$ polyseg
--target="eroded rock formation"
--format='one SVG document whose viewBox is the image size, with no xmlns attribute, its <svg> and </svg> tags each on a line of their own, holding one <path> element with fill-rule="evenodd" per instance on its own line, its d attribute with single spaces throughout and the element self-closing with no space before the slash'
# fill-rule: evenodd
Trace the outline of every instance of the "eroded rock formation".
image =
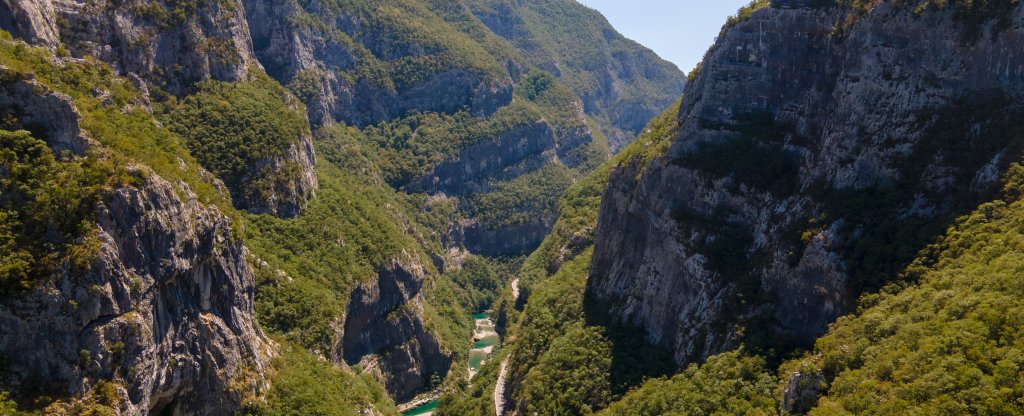
<svg viewBox="0 0 1024 416">
<path fill-rule="evenodd" d="M 690 83 L 679 114 L 680 133 L 669 150 L 649 163 L 620 166 L 614 171 L 601 208 L 588 293 L 612 304 L 620 319 L 647 329 L 650 341 L 674 350 L 677 363 L 684 364 L 742 343 L 781 352 L 811 342 L 837 317 L 850 311 L 857 296 L 890 282 L 925 243 L 943 230 L 948 220 L 982 200 L 1020 144 L 1008 139 L 1024 87 L 1022 6 L 1012 5 L 1003 16 L 989 16 L 980 22 L 934 6 L 919 12 L 895 2 L 882 2 L 861 16 L 843 8 L 813 6 L 806 2 L 778 1 L 728 30 L 706 56 L 702 72 Z"/>
</svg>

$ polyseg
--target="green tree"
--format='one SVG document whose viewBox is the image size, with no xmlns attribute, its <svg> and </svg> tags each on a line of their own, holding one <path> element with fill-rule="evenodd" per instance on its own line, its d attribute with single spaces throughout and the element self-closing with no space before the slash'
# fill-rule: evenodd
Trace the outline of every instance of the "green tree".
<svg viewBox="0 0 1024 416">
<path fill-rule="evenodd" d="M 240 202 L 261 199 L 278 183 L 286 181 L 298 174 L 297 167 L 287 163 L 276 166 L 267 162 L 272 158 L 282 155 L 304 135 L 309 135 L 309 127 L 301 105 L 273 80 L 262 74 L 253 74 L 251 81 L 232 83 L 211 81 L 198 85 L 195 92 L 176 105 L 172 103 L 168 117 L 170 129 L 184 138 L 189 148 L 201 165 L 224 181 L 231 191 L 237 206 Z"/>
<path fill-rule="evenodd" d="M 88 238 L 92 224 L 89 220 L 103 190 L 112 182 L 113 168 L 93 156 L 79 157 L 67 155 L 58 160 L 44 141 L 34 138 L 29 132 L 0 130 L 0 249 L 0 291 L 28 289 L 64 261 L 74 260 L 76 264 L 83 264 L 87 259 L 72 258 L 72 254 L 86 258 L 93 254 L 88 248 L 94 248 Z"/>
<path fill-rule="evenodd" d="M 587 414 L 608 404 L 611 398 L 610 372 L 611 368 L 611 347 L 601 328 L 593 327 L 584 328 L 576 327 L 554 341 L 535 367 L 528 372 L 523 385 L 523 396 L 526 400 L 527 414 L 560 415 L 572 415 Z"/>
<path fill-rule="evenodd" d="M 650 380 L 601 413 L 606 416 L 650 416 L 671 415 L 686 416 L 723 415 L 773 415 L 777 413 L 778 403 L 775 397 L 777 381 L 765 368 L 765 360 L 759 357 L 744 355 L 742 351 L 733 351 L 709 358 L 703 365 L 691 365 L 684 372 L 669 379 L 665 378 Z"/>
</svg>

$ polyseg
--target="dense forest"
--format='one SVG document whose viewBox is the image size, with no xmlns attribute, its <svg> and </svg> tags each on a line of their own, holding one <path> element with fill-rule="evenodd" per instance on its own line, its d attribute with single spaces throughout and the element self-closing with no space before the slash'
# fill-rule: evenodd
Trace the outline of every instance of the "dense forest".
<svg viewBox="0 0 1024 416">
<path fill-rule="evenodd" d="M 754 0 L 727 19 L 702 63 L 688 75 L 617 31 L 598 12 L 572 0 L 216 0 L 25 0 L 0 4 L 0 415 L 522 415 L 1024 414 L 1024 215 L 1023 138 L 1017 125 L 1024 108 L 1024 6 L 1015 0 Z"/>
</svg>

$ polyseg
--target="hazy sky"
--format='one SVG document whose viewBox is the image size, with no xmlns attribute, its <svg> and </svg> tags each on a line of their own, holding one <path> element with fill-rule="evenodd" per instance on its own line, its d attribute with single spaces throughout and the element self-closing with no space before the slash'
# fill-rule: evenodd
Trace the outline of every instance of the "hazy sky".
<svg viewBox="0 0 1024 416">
<path fill-rule="evenodd" d="M 673 62 L 686 73 L 699 62 L 718 34 L 727 17 L 751 0 L 577 0 L 581 3 L 600 11 L 619 32 L 653 50 L 663 58 Z"/>
</svg>

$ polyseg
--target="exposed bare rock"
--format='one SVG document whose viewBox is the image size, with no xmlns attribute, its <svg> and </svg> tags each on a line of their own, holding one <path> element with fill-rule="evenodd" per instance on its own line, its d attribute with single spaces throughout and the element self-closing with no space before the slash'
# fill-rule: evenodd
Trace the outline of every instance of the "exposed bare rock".
<svg viewBox="0 0 1024 416">
<path fill-rule="evenodd" d="M 30 131 L 37 137 L 44 139 L 57 153 L 67 151 L 80 155 L 84 154 L 91 143 L 79 126 L 79 115 L 70 98 L 63 94 L 47 91 L 46 87 L 35 81 L 31 75 L 25 75 L 0 67 L 0 115 L 12 117 L 17 120 L 21 127 Z"/>
<path fill-rule="evenodd" d="M 255 162 L 248 167 L 247 174 L 237 186 L 229 187 L 235 207 L 253 213 L 275 215 L 282 218 L 293 218 L 299 216 L 309 201 L 314 198 L 319 187 L 316 172 L 316 158 L 311 135 L 305 134 L 296 139 L 283 154 Z M 273 183 L 266 184 L 267 179 Z"/>
<path fill-rule="evenodd" d="M 784 388 L 781 406 L 781 415 L 789 415 L 806 414 L 816 405 L 821 395 L 827 391 L 827 380 L 824 374 L 819 370 L 811 370 L 805 371 L 797 371 L 790 374 Z"/>
<path fill-rule="evenodd" d="M 457 157 L 438 164 L 431 173 L 419 179 L 419 183 L 411 187 L 415 190 L 450 195 L 466 195 L 476 192 L 484 192 L 488 190 L 488 179 L 498 177 L 512 178 L 521 175 L 525 169 L 533 169 L 552 160 L 551 154 L 545 155 L 545 151 L 556 147 L 557 138 L 551 125 L 542 120 L 533 123 L 521 125 L 503 132 L 493 137 L 462 149 Z M 521 163 L 528 158 L 533 163 Z"/>
<path fill-rule="evenodd" d="M 95 253 L 90 265 L 65 266 L 31 290 L 0 299 L 0 390 L 9 391 L 21 400 L 44 396 L 68 402 L 88 395 L 103 382 L 118 394 L 120 415 L 157 414 L 188 415 L 231 413 L 239 407 L 243 394 L 263 388 L 263 372 L 273 348 L 257 326 L 253 302 L 254 278 L 245 258 L 244 247 L 232 232 L 230 220 L 215 207 L 203 205 L 185 183 L 171 184 L 144 167 L 130 167 L 143 183 L 106 191 L 95 212 L 95 241 Z M 80 126 L 80 116 L 69 97 L 48 90 L 30 77 L 0 68 L 0 110 L 49 144 L 54 151 L 71 151 L 82 155 L 97 144 L 86 137 Z"/>
<path fill-rule="evenodd" d="M 446 376 L 453 362 L 453 352 L 443 350 L 434 335 L 425 328 L 424 322 L 422 286 L 425 276 L 422 265 L 414 258 L 395 259 L 380 269 L 376 280 L 359 284 L 353 291 L 347 308 L 344 329 L 334 355 L 336 360 L 352 365 L 361 363 L 364 368 L 374 368 L 388 391 L 399 402 L 410 400 L 418 393 L 426 389 L 434 375 L 440 381 Z"/>
<path fill-rule="evenodd" d="M 113 381 L 122 400 L 119 411 L 126 415 L 151 414 L 197 415 L 230 413 L 239 407 L 242 394 L 262 387 L 262 377 L 272 346 L 257 327 L 253 305 L 254 276 L 245 261 L 243 245 L 232 236 L 228 219 L 214 208 L 201 205 L 186 186 L 171 184 L 150 173 L 143 186 L 113 190 L 96 210 L 100 250 L 88 271 L 80 275 L 66 270 L 30 293 L 0 302 L 0 353 L 7 358 L 8 367 L 0 378 L 0 384 L 20 394 L 47 394 L 58 398 L 86 394 L 101 381 Z"/>
<path fill-rule="evenodd" d="M 251 71 L 261 68 L 254 56 L 242 5 L 239 0 L 186 2 L 135 0 L 124 1 L 26 0 L 30 3 L 45 4 L 51 2 L 57 13 L 51 18 L 58 20 L 60 39 L 65 47 L 75 56 L 90 55 L 110 64 L 122 74 L 137 74 L 166 91 L 178 95 L 186 93 L 191 85 L 198 81 L 210 80 L 235 81 L 246 79 Z"/>
<path fill-rule="evenodd" d="M 251 71 L 261 68 L 254 56 L 242 5 L 235 0 L 222 1 L 180 2 L 133 0 L 115 2 L 106 0 L 4 0 L 0 5 L 0 27 L 29 42 L 54 48 L 62 46 L 78 57 L 90 55 L 110 64 L 123 75 L 135 74 L 173 94 L 183 94 L 197 81 L 210 80 L 235 81 L 245 79 Z"/>
<path fill-rule="evenodd" d="M 364 78 L 352 79 L 340 73 L 355 68 L 358 58 L 356 48 L 379 48 L 390 52 L 373 51 L 377 55 L 386 58 L 390 55 L 411 57 L 424 54 L 423 47 L 411 47 L 407 50 L 389 51 L 402 45 L 392 45 L 384 32 L 376 30 L 348 10 L 328 10 L 318 3 L 299 4 L 292 1 L 275 2 L 244 0 L 256 54 L 270 75 L 284 84 L 298 82 L 307 94 L 301 98 L 307 103 L 311 122 L 317 125 L 338 120 L 361 127 L 414 111 L 452 113 L 467 107 L 476 115 L 488 115 L 512 101 L 512 77 L 490 79 L 470 69 L 458 68 L 440 70 L 402 88 L 380 84 Z M 304 18 L 328 21 L 325 27 L 300 23 Z M 360 46 L 341 40 L 351 37 L 362 42 Z"/>
<path fill-rule="evenodd" d="M 1017 5 L 1008 16 L 992 16 L 976 37 L 951 11 L 932 8 L 920 13 L 896 2 L 882 2 L 865 15 L 846 23 L 846 10 L 797 1 L 779 1 L 728 30 L 706 56 L 702 72 L 690 83 L 678 117 L 681 132 L 667 153 L 646 164 L 626 164 L 615 170 L 603 199 L 588 292 L 611 303 L 622 320 L 646 328 L 651 342 L 673 349 L 678 363 L 685 364 L 743 342 L 778 351 L 810 343 L 839 315 L 850 312 L 856 297 L 889 281 L 946 221 L 981 201 L 1006 164 L 1002 155 L 1020 146 L 1000 138 L 1020 112 L 1019 98 L 1024 94 L 1024 7 Z M 906 229 L 898 238 L 886 233 Z"/>
<path fill-rule="evenodd" d="M 9 32 L 15 37 L 24 39 L 29 42 L 56 48 L 60 43 L 59 34 L 55 22 L 52 18 L 55 14 L 53 3 L 45 1 L 1 0 L 0 5 L 0 27 Z"/>
</svg>

